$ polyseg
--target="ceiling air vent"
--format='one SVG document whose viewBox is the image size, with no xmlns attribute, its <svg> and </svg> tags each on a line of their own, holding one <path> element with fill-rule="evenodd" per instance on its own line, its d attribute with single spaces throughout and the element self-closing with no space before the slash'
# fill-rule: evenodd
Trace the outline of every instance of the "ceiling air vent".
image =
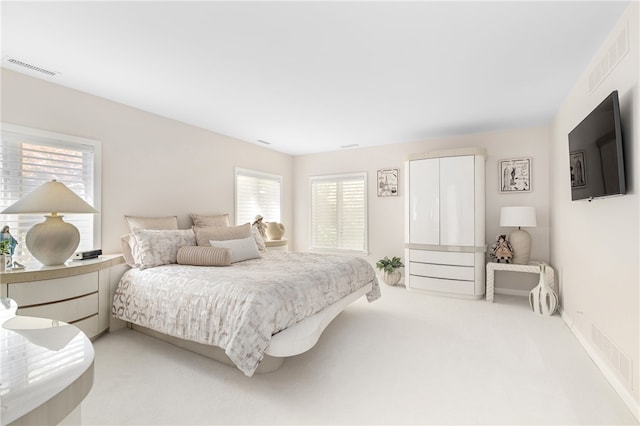
<svg viewBox="0 0 640 426">
<path fill-rule="evenodd" d="M 56 73 L 58 72 L 48 70 L 22 61 L 11 58 L 10 57 L 7 61 L 12 64 L 18 66 L 29 69 L 29 70 L 34 71 L 45 74 L 50 76 L 54 76 L 59 73 Z"/>
</svg>

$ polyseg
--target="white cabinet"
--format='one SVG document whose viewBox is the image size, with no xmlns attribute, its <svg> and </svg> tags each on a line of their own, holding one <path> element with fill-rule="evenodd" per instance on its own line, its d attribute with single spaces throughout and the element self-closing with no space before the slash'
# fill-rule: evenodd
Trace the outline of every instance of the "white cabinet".
<svg viewBox="0 0 640 426">
<path fill-rule="evenodd" d="M 405 277 L 407 288 L 411 290 L 420 290 L 478 298 L 484 294 L 484 254 L 486 250 L 484 234 L 484 216 L 485 204 L 484 183 L 486 154 L 483 150 L 466 149 L 441 151 L 413 157 L 405 165 L 406 194 L 405 253 L 406 264 Z"/>
<path fill-rule="evenodd" d="M 27 265 L 26 269 L 0 273 L 0 283 L 2 283 L 2 294 L 16 301 L 18 306 L 17 315 L 55 319 L 73 324 L 84 332 L 91 339 L 109 328 L 111 300 L 110 293 L 110 283 L 120 277 L 127 267 L 121 255 L 113 255 L 85 261 L 70 261 L 61 266 L 45 267 L 41 265 Z"/>
</svg>

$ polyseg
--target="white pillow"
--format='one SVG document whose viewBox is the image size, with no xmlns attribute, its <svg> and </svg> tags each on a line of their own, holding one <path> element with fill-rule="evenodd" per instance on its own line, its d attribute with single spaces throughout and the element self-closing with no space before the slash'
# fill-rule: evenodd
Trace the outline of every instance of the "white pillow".
<svg viewBox="0 0 640 426">
<path fill-rule="evenodd" d="M 240 239 L 219 241 L 211 240 L 210 243 L 212 247 L 231 248 L 231 263 L 234 263 L 251 259 L 260 258 L 261 256 L 256 245 L 256 242 L 253 236 L 251 236 L 246 238 Z"/>
<path fill-rule="evenodd" d="M 177 252 L 181 246 L 195 246 L 195 235 L 192 229 L 184 230 L 146 230 L 134 229 L 133 233 L 136 240 L 136 244 L 134 250 L 134 260 L 141 270 L 152 267 L 166 264 L 177 263 Z"/>
</svg>

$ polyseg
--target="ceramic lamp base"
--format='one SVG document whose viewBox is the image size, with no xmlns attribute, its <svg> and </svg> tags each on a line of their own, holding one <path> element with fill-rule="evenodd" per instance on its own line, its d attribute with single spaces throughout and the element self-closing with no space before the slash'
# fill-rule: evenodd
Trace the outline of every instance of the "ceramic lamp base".
<svg viewBox="0 0 640 426">
<path fill-rule="evenodd" d="M 510 233 L 509 237 L 509 241 L 512 247 L 513 253 L 512 263 L 517 264 L 528 264 L 530 259 L 531 245 L 531 238 L 530 234 L 526 231 L 521 229 L 517 229 Z"/>
<path fill-rule="evenodd" d="M 80 241 L 80 235 L 78 230 L 75 226 L 65 222 L 62 220 L 63 216 L 55 215 L 47 215 L 44 222 L 37 224 L 30 229 L 26 236 L 26 245 L 30 253 L 40 262 L 46 266 L 52 266 L 64 264 L 73 254 L 76 250 Z"/>
</svg>

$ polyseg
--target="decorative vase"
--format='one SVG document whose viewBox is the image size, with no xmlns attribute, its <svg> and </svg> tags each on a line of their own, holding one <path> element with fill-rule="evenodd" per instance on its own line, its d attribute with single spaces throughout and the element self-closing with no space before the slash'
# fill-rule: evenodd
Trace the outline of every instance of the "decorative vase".
<svg viewBox="0 0 640 426">
<path fill-rule="evenodd" d="M 285 232 L 285 228 L 283 224 L 275 222 L 267 222 L 266 233 L 270 240 L 281 240 Z"/>
<path fill-rule="evenodd" d="M 397 270 L 392 271 L 394 272 L 383 271 L 383 276 L 382 274 L 383 281 L 387 284 L 391 286 L 393 286 L 397 285 L 401 278 L 401 272 Z"/>
<path fill-rule="evenodd" d="M 6 259 L 4 254 L 0 254 L 0 272 L 2 272 L 6 271 Z"/>
<path fill-rule="evenodd" d="M 554 290 L 547 285 L 545 277 L 546 264 L 540 264 L 540 276 L 538 285 L 529 293 L 529 301 L 532 311 L 539 314 L 548 316 L 553 315 L 557 307 L 558 302 L 558 298 Z"/>
</svg>

